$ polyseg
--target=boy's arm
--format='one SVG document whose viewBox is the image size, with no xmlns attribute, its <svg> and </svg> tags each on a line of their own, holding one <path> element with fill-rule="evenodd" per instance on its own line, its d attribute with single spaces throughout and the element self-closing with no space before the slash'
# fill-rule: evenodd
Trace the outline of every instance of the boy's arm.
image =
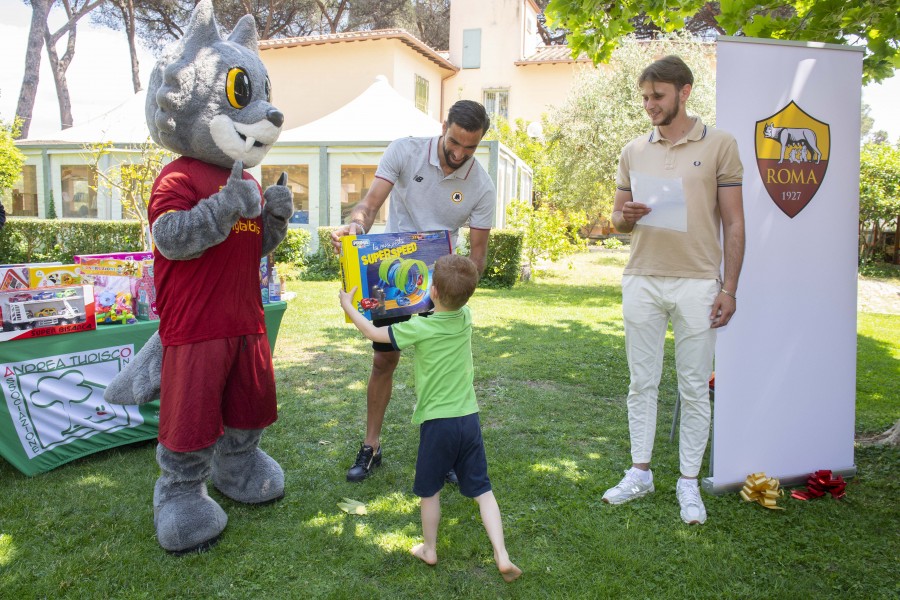
<svg viewBox="0 0 900 600">
<path fill-rule="evenodd" d="M 339 295 L 341 306 L 353 323 L 370 341 L 390 344 L 391 342 L 388 327 L 376 327 L 361 314 L 353 305 L 352 299 L 356 288 L 356 286 L 347 293 L 343 289 L 339 290 Z"/>
</svg>

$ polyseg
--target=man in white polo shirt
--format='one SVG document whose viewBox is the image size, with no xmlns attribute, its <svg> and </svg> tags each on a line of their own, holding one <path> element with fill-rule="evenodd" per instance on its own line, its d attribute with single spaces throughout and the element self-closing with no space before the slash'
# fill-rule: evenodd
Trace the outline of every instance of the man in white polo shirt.
<svg viewBox="0 0 900 600">
<path fill-rule="evenodd" d="M 678 56 L 667 56 L 646 67 L 638 81 L 645 109 L 655 129 L 625 145 L 620 159 L 612 221 L 619 232 L 632 232 L 631 254 L 622 281 L 626 352 L 631 376 L 627 404 L 633 465 L 622 480 L 602 496 L 605 503 L 620 504 L 655 491 L 650 464 L 656 427 L 657 401 L 667 323 L 671 320 L 675 339 L 676 364 L 681 405 L 679 461 L 681 476 L 675 489 L 683 522 L 696 525 L 706 521 L 706 511 L 700 496 L 697 479 L 709 435 L 710 420 L 709 381 L 713 366 L 716 329 L 726 325 L 736 310 L 736 295 L 744 248 L 744 222 L 742 204 L 742 167 L 735 139 L 728 133 L 707 127 L 698 118 L 687 115 L 685 104 L 691 93 L 694 75 Z M 661 202 L 656 217 L 646 202 L 651 196 Z M 664 204 L 668 217 L 660 220 Z M 720 274 L 724 246 L 724 275 Z"/>
<path fill-rule="evenodd" d="M 402 138 L 389 145 L 379 164 L 374 181 L 364 198 L 351 210 L 349 223 L 332 232 L 332 242 L 337 253 L 340 249 L 340 238 L 351 233 L 363 234 L 370 230 L 378 211 L 391 195 L 385 232 L 414 232 L 449 229 L 453 248 L 457 244 L 459 228 L 468 222 L 470 229 L 470 256 L 481 274 L 485 267 L 488 240 L 493 223 L 496 203 L 496 190 L 491 178 L 474 157 L 475 150 L 490 126 L 490 121 L 483 106 L 475 101 L 460 100 L 450 108 L 440 136 L 431 138 Z M 363 481 L 382 461 L 380 434 L 385 413 L 392 394 L 392 378 L 401 354 L 390 345 L 373 342 L 374 358 L 367 389 L 367 419 L 366 434 L 354 464 L 347 473 L 347 481 Z M 388 325 L 410 317 L 374 320 L 376 326 Z"/>
</svg>

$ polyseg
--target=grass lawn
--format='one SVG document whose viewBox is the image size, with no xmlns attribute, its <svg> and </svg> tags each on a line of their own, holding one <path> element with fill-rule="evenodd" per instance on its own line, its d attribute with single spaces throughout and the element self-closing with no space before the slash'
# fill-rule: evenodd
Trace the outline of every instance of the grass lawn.
<svg viewBox="0 0 900 600">
<path fill-rule="evenodd" d="M 629 461 L 625 397 L 628 376 L 623 343 L 619 281 L 625 253 L 595 252 L 577 256 L 571 269 L 560 263 L 534 282 L 507 291 L 479 290 L 471 303 L 476 322 L 474 346 L 477 389 L 492 481 L 503 514 L 509 555 L 525 571 L 521 579 L 507 586 L 498 574 L 474 503 L 446 487 L 436 567 L 428 568 L 407 553 L 420 536 L 417 498 L 411 492 L 418 433 L 410 421 L 414 400 L 412 360 L 401 360 L 383 434 L 384 465 L 364 484 L 348 484 L 344 477 L 362 438 L 365 418 L 365 386 L 371 359 L 370 347 L 343 319 L 337 301 L 337 283 L 295 282 L 275 352 L 281 418 L 264 436 L 262 446 L 283 465 L 288 480 L 285 499 L 259 509 L 238 505 L 210 489 L 230 517 L 221 542 L 209 553 L 176 558 L 159 549 L 153 534 L 151 498 L 157 472 L 153 442 L 106 451 L 29 479 L 0 460 L 0 597 L 5 598 L 607 598 L 700 598 L 801 597 L 896 598 L 900 593 L 900 483 L 900 449 L 857 447 L 858 474 L 843 500 L 779 501 L 788 510 L 770 511 L 741 501 L 738 495 L 704 496 L 710 518 L 703 527 L 682 525 L 673 489 L 678 475 L 677 446 L 667 441 L 677 387 L 670 357 L 663 374 L 655 462 L 657 492 L 639 501 L 611 508 L 599 500 Z M 900 417 L 900 315 L 859 315 L 857 431 L 861 434 L 883 431 Z M 349 516 L 336 507 L 344 496 L 366 503 L 368 515 Z"/>
</svg>

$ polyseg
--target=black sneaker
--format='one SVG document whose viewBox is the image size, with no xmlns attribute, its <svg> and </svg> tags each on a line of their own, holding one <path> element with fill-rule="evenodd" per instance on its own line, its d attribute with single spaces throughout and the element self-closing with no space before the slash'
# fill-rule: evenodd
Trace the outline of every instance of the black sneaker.
<svg viewBox="0 0 900 600">
<path fill-rule="evenodd" d="M 363 444 L 357 455 L 355 463 L 347 472 L 347 480 L 351 482 L 358 482 L 363 480 L 368 477 L 372 469 L 381 465 L 382 455 L 382 450 L 380 446 L 377 452 L 370 446 Z"/>
<path fill-rule="evenodd" d="M 445 479 L 446 483 L 457 485 L 459 484 L 459 481 L 457 475 L 453 469 L 452 469 L 446 474 Z"/>
</svg>

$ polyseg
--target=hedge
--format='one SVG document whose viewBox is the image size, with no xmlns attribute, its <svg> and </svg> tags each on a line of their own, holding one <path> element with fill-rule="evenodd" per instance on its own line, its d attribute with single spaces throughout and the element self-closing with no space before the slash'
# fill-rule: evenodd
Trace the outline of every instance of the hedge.
<svg viewBox="0 0 900 600">
<path fill-rule="evenodd" d="M 520 278 L 522 263 L 522 253 L 524 237 L 522 231 L 507 229 L 493 229 L 490 234 L 486 259 L 486 267 L 478 285 L 485 287 L 498 288 L 512 288 Z M 469 229 L 461 229 L 463 242 L 460 246 L 460 254 L 469 254 Z"/>
<path fill-rule="evenodd" d="M 0 264 L 59 261 L 65 264 L 72 264 L 74 254 L 86 254 L 137 251 L 141 250 L 139 222 L 130 220 L 104 221 L 76 219 L 57 219 L 11 218 L 0 232 Z M 289 229 L 285 239 L 274 252 L 276 262 L 291 263 L 301 271 L 305 267 L 310 238 L 309 231 L 299 229 Z"/>
<path fill-rule="evenodd" d="M 140 225 L 139 221 L 125 220 L 110 221 L 100 220 L 60 219 L 10 218 L 0 233 L 0 263 L 6 264 L 59 261 L 65 264 L 72 264 L 74 254 L 87 254 L 142 250 L 140 238 Z"/>
<path fill-rule="evenodd" d="M 340 280 L 340 266 L 338 256 L 333 250 L 331 242 L 331 233 L 337 227 L 317 227 L 318 248 L 316 252 L 307 256 L 307 268 L 303 278 L 307 280 L 324 281 Z"/>
</svg>

